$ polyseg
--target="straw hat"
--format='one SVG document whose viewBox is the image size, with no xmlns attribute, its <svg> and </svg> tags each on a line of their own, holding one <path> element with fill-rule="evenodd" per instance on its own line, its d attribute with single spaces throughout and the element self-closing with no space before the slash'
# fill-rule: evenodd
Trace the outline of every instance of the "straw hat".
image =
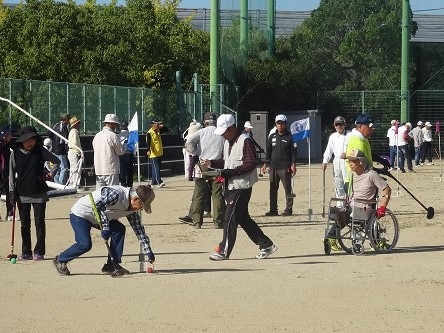
<svg viewBox="0 0 444 333">
<path fill-rule="evenodd" d="M 70 121 L 70 125 L 71 127 L 74 126 L 80 122 L 82 120 L 77 119 L 74 115 L 71 119 L 70 117 L 69 123 Z"/>
</svg>

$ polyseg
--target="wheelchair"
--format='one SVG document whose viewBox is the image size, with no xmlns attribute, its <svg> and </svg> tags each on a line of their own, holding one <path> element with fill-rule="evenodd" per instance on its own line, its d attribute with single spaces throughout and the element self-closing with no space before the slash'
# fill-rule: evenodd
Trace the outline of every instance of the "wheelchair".
<svg viewBox="0 0 444 333">
<path fill-rule="evenodd" d="M 364 253 L 364 242 L 368 240 L 371 246 L 376 253 L 386 253 L 391 252 L 396 245 L 399 238 L 399 227 L 397 219 L 391 210 L 387 209 L 385 216 L 378 219 L 376 213 L 378 200 L 369 200 L 353 199 L 349 202 L 347 199 L 335 198 L 331 198 L 329 206 L 325 231 L 324 244 L 324 253 L 330 256 L 332 249 L 330 239 L 335 239 L 340 247 L 347 253 L 352 253 L 356 255 L 360 255 Z M 336 231 L 334 236 L 328 234 L 332 227 L 335 227 Z"/>
</svg>

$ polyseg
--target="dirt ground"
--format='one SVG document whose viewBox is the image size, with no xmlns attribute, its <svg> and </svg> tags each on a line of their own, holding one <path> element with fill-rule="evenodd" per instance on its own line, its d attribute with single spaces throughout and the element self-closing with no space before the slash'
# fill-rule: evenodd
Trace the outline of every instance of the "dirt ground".
<svg viewBox="0 0 444 333">
<path fill-rule="evenodd" d="M 71 277 L 59 276 L 52 265 L 52 258 L 73 243 L 73 234 L 68 218 L 70 207 L 85 191 L 73 196 L 50 199 L 47 210 L 47 256 L 43 262 L 18 262 L 14 265 L 5 259 L 0 260 L 1 309 L 0 314 L 0 332 L 142 332 L 353 332 L 357 330 L 379 332 L 444 332 L 444 253 L 442 216 L 444 179 L 440 177 L 441 165 L 418 167 L 416 173 L 399 174 L 400 181 L 426 206 L 435 207 L 435 218 L 426 220 L 426 211 L 391 179 L 393 194 L 389 207 L 396 213 L 401 229 L 398 245 L 391 254 L 377 254 L 366 244 L 366 251 L 361 257 L 336 251 L 329 256 L 324 255 L 322 240 L 326 221 L 321 217 L 323 196 L 322 172 L 319 164 L 299 166 L 295 182 L 294 217 L 264 217 L 268 208 L 268 178 L 264 177 L 254 186 L 249 212 L 280 250 L 266 260 L 255 260 L 258 250 L 241 229 L 230 261 L 212 262 L 207 258 L 222 236 L 222 231 L 214 229 L 212 219 L 206 219 L 203 228 L 198 230 L 177 220 L 187 213 L 194 184 L 181 176 L 166 178 L 166 188 L 157 189 L 152 215 L 142 215 L 156 258 L 154 274 L 139 272 L 139 244 L 128 224 L 123 265 L 135 274 L 114 279 L 101 273 L 107 251 L 97 231 L 93 231 L 93 250 L 70 263 Z M 0 247 L 5 257 L 10 252 L 11 222 L 0 222 Z M 333 195 L 331 169 L 329 165 L 326 180 L 327 199 Z M 20 254 L 21 236 L 17 232 L 15 252 Z M 280 212 L 285 202 L 282 187 L 279 193 Z M 0 212 L 4 218 L 5 207 L 3 203 Z M 313 209 L 313 215 L 309 217 L 308 210 Z"/>
</svg>

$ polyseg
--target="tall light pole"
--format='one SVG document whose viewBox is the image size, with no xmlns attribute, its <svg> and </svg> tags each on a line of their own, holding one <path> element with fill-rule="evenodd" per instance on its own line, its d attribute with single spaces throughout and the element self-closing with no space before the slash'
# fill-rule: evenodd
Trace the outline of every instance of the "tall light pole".
<svg viewBox="0 0 444 333">
<path fill-rule="evenodd" d="M 409 4 L 409 0 L 402 0 L 402 38 L 401 61 L 401 122 L 405 122 L 409 121 L 410 116 L 410 112 L 409 83 L 409 39 L 410 33 L 409 24 L 410 20 L 409 13 L 410 6 Z"/>
</svg>

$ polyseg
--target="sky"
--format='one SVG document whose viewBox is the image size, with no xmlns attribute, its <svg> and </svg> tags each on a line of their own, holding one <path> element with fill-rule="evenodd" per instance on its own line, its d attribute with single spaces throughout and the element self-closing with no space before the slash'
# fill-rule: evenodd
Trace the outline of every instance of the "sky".
<svg viewBox="0 0 444 333">
<path fill-rule="evenodd" d="M 410 0 L 410 5 L 413 12 L 425 14 L 435 14 L 444 15 L 444 0 Z M 276 10 L 288 10 L 303 11 L 316 9 L 319 6 L 320 0 L 276 0 Z M 211 0 L 182 0 L 180 6 L 183 8 L 210 8 Z M 224 2 L 223 6 L 230 5 L 234 3 L 239 3 L 239 0 L 221 0 L 221 3 Z M 267 0 L 260 0 L 266 7 Z M 435 9 L 441 9 L 439 10 L 433 10 Z"/>
<path fill-rule="evenodd" d="M 444 15 L 444 0 L 410 0 L 410 5 L 413 12 L 419 14 Z M 319 6 L 320 0 L 276 0 L 276 6 L 277 10 L 282 10 L 307 11 L 315 9 Z M 183 8 L 211 8 L 211 0 L 182 0 L 180 6 Z M 238 6 L 239 0 L 221 0 L 223 8 Z M 2 0 L 6 3 L 19 3 L 21 0 Z M 111 0 L 97 0 L 97 4 L 102 4 L 109 3 Z M 262 7 L 266 7 L 267 0 L 253 0 L 260 2 Z M 125 0 L 118 0 L 118 4 L 124 4 Z M 76 0 L 77 3 L 83 3 L 83 0 Z"/>
</svg>

